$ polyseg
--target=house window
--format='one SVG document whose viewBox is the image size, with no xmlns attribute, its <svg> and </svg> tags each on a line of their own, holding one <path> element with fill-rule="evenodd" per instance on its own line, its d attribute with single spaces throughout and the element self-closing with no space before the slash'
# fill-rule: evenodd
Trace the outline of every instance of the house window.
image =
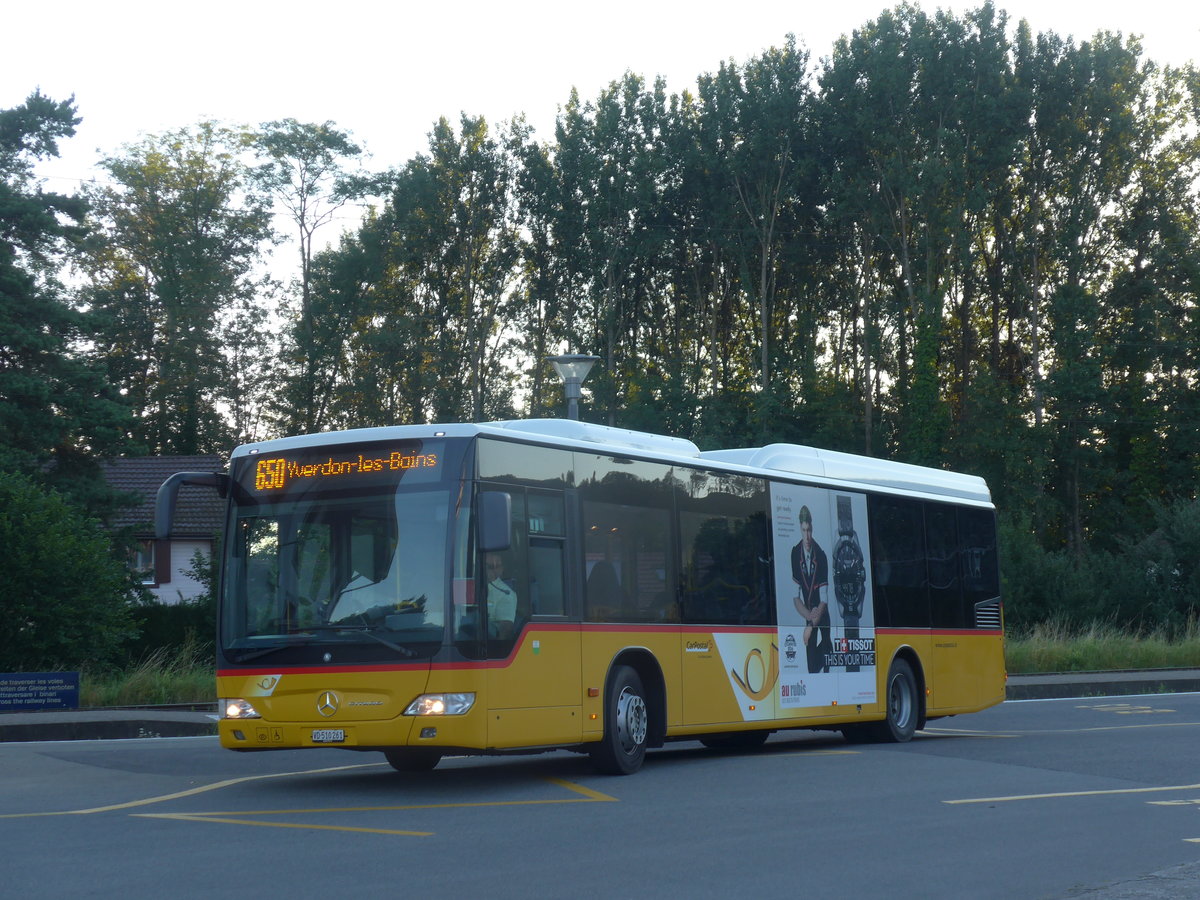
<svg viewBox="0 0 1200 900">
<path fill-rule="evenodd" d="M 155 566 L 155 541 L 150 539 L 139 540 L 133 551 L 131 564 L 134 570 L 139 576 L 141 583 L 147 585 L 157 585 Z"/>
</svg>

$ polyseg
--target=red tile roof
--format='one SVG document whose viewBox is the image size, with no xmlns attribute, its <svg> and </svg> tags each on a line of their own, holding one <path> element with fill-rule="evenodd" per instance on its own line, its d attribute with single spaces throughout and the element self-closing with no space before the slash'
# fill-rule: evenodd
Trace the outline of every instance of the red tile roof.
<svg viewBox="0 0 1200 900">
<path fill-rule="evenodd" d="M 214 455 L 107 459 L 101 462 L 101 468 L 107 482 L 113 489 L 133 496 L 137 502 L 120 510 L 108 523 L 111 528 L 133 527 L 139 534 L 153 532 L 156 493 L 159 487 L 169 476 L 178 472 L 220 472 L 226 469 L 224 458 Z M 172 531 L 175 535 L 214 536 L 223 527 L 225 502 L 211 487 L 183 486 L 180 491 Z"/>
</svg>

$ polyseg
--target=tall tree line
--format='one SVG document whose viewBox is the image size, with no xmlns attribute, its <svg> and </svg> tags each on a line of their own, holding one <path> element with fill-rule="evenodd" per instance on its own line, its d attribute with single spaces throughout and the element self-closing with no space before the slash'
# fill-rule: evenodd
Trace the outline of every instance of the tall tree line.
<svg viewBox="0 0 1200 900">
<path fill-rule="evenodd" d="M 1072 590 L 1089 614 L 1183 620 L 1200 600 L 1188 559 L 1197 486 L 1197 336 L 1200 78 L 1145 58 L 1136 39 L 1103 33 L 1082 42 L 1032 30 L 986 3 L 962 15 L 901 5 L 864 24 L 817 61 L 791 38 L 742 63 L 724 62 L 680 94 L 627 72 L 589 101 L 572 92 L 560 110 L 552 140 L 539 140 L 519 117 L 499 129 L 470 114 L 434 124 L 426 151 L 373 178 L 344 177 L 359 148 L 337 127 L 283 120 L 245 131 L 210 123 L 132 145 L 105 162 L 110 185 L 90 193 L 90 241 L 66 229 L 52 241 L 76 241 L 86 284 L 55 310 L 88 319 L 86 338 L 62 322 L 59 355 L 93 374 L 126 410 L 125 446 L 155 452 L 221 451 L 243 437 L 354 426 L 557 414 L 561 394 L 543 359 L 560 350 L 598 354 L 585 419 L 688 436 L 707 447 L 786 440 L 974 472 L 986 476 L 1012 534 L 1010 576 L 1030 617 L 1053 615 Z M 267 285 L 258 273 L 273 200 L 283 205 L 299 238 L 300 265 L 294 285 Z M 376 196 L 371 212 L 327 250 L 314 250 L 313 233 L 346 198 Z"/>
</svg>

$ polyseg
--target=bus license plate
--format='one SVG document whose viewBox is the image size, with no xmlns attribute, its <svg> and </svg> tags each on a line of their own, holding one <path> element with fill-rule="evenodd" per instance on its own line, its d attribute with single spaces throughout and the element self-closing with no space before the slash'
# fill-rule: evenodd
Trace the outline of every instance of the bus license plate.
<svg viewBox="0 0 1200 900">
<path fill-rule="evenodd" d="M 339 743 L 345 741 L 345 729 L 314 729 L 312 733 L 311 739 L 313 743 Z"/>
</svg>

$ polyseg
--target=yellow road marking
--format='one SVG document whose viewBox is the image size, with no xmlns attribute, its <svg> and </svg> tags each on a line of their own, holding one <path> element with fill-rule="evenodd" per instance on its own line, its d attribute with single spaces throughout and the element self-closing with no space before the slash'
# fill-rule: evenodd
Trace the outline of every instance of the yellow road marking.
<svg viewBox="0 0 1200 900">
<path fill-rule="evenodd" d="M 1079 709 L 1089 709 L 1098 711 L 1111 712 L 1124 715 L 1135 714 L 1175 713 L 1174 709 L 1141 705 L 1135 705 L 1127 703 L 1107 704 L 1085 705 L 1078 706 Z"/>
<path fill-rule="evenodd" d="M 619 802 L 617 798 L 571 782 L 556 778 L 545 778 L 546 782 L 567 789 L 578 796 L 548 799 L 470 802 L 466 803 L 424 804 L 381 806 L 263 810 L 246 810 L 231 812 L 147 813 L 132 814 L 139 817 L 193 821 L 203 821 L 237 825 L 343 831 L 408 836 L 432 836 L 434 832 L 298 823 L 271 822 L 237 817 L 244 816 L 309 815 L 333 813 L 387 812 L 444 809 L 546 805 L 599 802 Z"/>
<path fill-rule="evenodd" d="M 948 800 L 941 801 L 949 805 L 1005 802 L 1089 796 L 1097 796 L 1164 792 L 1200 789 L 1200 784 L 1189 785 L 1119 789 L 1034 794 Z"/>
<path fill-rule="evenodd" d="M 918 734 L 931 737 L 949 737 L 953 736 L 987 738 L 1005 738 L 1009 739 L 1021 737 L 1019 734 L 990 732 L 970 729 L 957 729 L 942 727 L 928 727 L 921 730 Z"/>
<path fill-rule="evenodd" d="M 611 796 L 571 782 L 556 778 L 547 778 L 546 781 L 557 785 L 580 794 L 585 797 L 593 801 L 608 802 L 619 802 L 617 798 Z"/>
<path fill-rule="evenodd" d="M 168 819 L 184 821 L 202 821 L 229 824 L 268 827 L 340 831 L 407 836 L 432 836 L 435 832 L 428 832 L 373 828 L 296 823 L 269 822 L 213 816 L 209 814 L 154 814 L 138 813 L 133 816 L 138 817 Z"/>
<path fill-rule="evenodd" d="M 616 798 L 570 782 L 555 778 L 544 778 L 546 782 L 565 788 L 581 796 L 563 798 L 483 801 L 432 804 L 419 804 L 343 807 L 305 808 L 200 812 L 181 814 L 159 814 L 163 817 L 185 816 L 192 818 L 244 815 L 254 816 L 368 812 L 382 812 L 514 806 L 555 805 L 586 802 L 619 802 Z"/>
<path fill-rule="evenodd" d="M 1148 805 L 1173 806 L 1181 806 L 1200 805 L 1200 800 L 1192 799 L 1194 800 L 1178 800 L 1156 801 L 1147 801 Z"/>
<path fill-rule="evenodd" d="M 122 803 L 85 809 L 48 812 L 8 814 L 0 814 L 0 819 L 73 815 L 85 815 L 140 807 L 196 795 L 243 783 L 276 778 L 318 774 L 381 766 L 384 763 L 372 763 L 314 769 L 294 772 L 249 776 L 226 780 L 178 792 Z"/>
<path fill-rule="evenodd" d="M 859 755 L 862 751 L 854 750 L 801 750 L 797 751 L 776 754 L 774 752 L 763 758 L 767 758 L 777 756 L 781 758 L 794 757 L 832 756 L 849 755 Z"/>
<path fill-rule="evenodd" d="M 557 778 L 545 778 L 546 782 L 572 792 L 575 796 L 563 798 L 410 805 L 295 809 L 221 812 L 157 813 L 132 813 L 137 817 L 168 819 L 183 821 L 203 821 L 237 825 L 355 832 L 407 836 L 432 836 L 433 832 L 301 823 L 272 822 L 238 818 L 242 816 L 307 815 L 327 813 L 405 811 L 465 808 L 544 805 L 597 802 L 619 802 L 617 798 L 572 782 Z M 0 818 L 24 818 L 71 815 L 83 815 L 131 809 L 197 795 L 239 784 L 268 779 L 317 774 L 383 766 L 379 763 L 324 768 L 292 772 L 240 777 L 168 794 L 122 803 L 77 810 L 13 814 L 2 814 Z"/>
</svg>

